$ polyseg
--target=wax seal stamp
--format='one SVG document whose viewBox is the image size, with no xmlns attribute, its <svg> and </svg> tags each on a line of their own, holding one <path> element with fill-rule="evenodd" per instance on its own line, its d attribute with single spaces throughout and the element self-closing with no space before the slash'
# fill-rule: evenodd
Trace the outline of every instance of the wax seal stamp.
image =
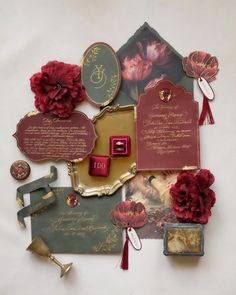
<svg viewBox="0 0 236 295">
<path fill-rule="evenodd" d="M 77 196 L 75 195 L 77 194 L 69 194 L 67 197 L 66 201 L 68 206 L 71 207 L 76 207 L 78 205 L 79 201 Z"/>
<path fill-rule="evenodd" d="M 10 172 L 13 178 L 15 178 L 17 180 L 23 180 L 27 178 L 30 174 L 30 169 L 31 171 L 29 164 L 25 161 L 21 160 L 17 160 L 12 164 L 10 168 Z"/>
</svg>

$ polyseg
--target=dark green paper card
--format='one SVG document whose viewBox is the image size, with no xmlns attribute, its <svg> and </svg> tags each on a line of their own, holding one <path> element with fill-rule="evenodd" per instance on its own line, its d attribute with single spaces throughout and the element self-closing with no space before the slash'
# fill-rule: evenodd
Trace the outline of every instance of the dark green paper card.
<svg viewBox="0 0 236 295">
<path fill-rule="evenodd" d="M 164 39 L 152 28 L 145 22 L 125 44 L 117 51 L 117 55 L 120 61 L 121 66 L 122 78 L 121 86 L 116 98 L 112 101 L 111 105 L 120 105 L 137 104 L 139 95 L 143 93 L 147 88 L 155 85 L 159 80 L 166 79 L 184 87 L 189 91 L 193 91 L 193 79 L 186 76 L 182 66 L 182 56 Z M 124 99 L 124 95 L 119 95 L 121 92 L 127 95 L 126 99 Z"/>
<path fill-rule="evenodd" d="M 109 104 L 115 97 L 119 89 L 121 81 L 121 77 L 119 60 L 114 51 L 108 44 L 102 42 L 98 42 L 93 44 L 88 48 L 84 54 L 83 59 L 81 66 L 81 78 L 82 82 L 85 87 L 88 99 L 94 104 L 98 106 L 103 107 Z"/>
<path fill-rule="evenodd" d="M 52 253 L 73 253 L 96 254 L 109 254 L 120 253 L 122 250 L 123 239 L 122 238 L 122 231 L 116 227 L 110 222 L 109 215 L 110 211 L 114 208 L 116 204 L 122 200 L 122 193 L 120 189 L 111 197 L 95 198 L 84 198 L 74 192 L 72 188 L 68 187 L 52 188 L 56 195 L 57 200 L 51 207 L 39 213 L 32 216 L 31 221 L 32 239 L 39 235 L 44 239 Z M 45 193 L 45 191 L 41 189 L 31 193 L 30 196 L 31 204 L 37 203 Z M 70 194 L 75 194 L 78 199 L 78 205 L 74 207 L 67 206 L 67 196 Z"/>
</svg>

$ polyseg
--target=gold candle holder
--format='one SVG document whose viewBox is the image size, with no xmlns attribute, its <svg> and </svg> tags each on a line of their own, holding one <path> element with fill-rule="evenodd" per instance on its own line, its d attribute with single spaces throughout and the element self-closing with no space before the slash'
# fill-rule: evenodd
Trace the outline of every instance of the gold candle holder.
<svg viewBox="0 0 236 295">
<path fill-rule="evenodd" d="M 34 238 L 32 242 L 27 248 L 26 250 L 39 255 L 40 256 L 46 257 L 48 258 L 60 267 L 61 270 L 60 277 L 62 277 L 67 273 L 69 272 L 71 268 L 73 263 L 65 264 L 60 263 L 51 253 L 48 247 L 42 238 L 38 236 L 39 237 Z"/>
</svg>

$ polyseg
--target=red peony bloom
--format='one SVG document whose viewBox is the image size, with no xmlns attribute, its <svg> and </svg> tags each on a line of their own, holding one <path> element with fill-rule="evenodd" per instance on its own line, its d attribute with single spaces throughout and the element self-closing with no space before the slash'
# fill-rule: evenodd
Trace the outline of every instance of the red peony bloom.
<svg viewBox="0 0 236 295">
<path fill-rule="evenodd" d="M 179 221 L 184 222 L 207 224 L 209 218 L 211 215 L 211 209 L 215 202 L 215 193 L 209 188 L 214 181 L 214 177 L 209 170 L 202 169 L 195 175 L 190 172 L 185 172 L 179 175 L 175 184 L 171 187 L 170 191 L 173 201 L 173 209 L 176 216 Z"/>
<path fill-rule="evenodd" d="M 206 79 L 209 82 L 214 81 L 219 70 L 218 67 L 218 61 L 216 57 L 212 56 L 208 53 L 200 51 L 194 51 L 187 57 L 183 58 L 182 62 L 184 71 L 185 71 L 187 75 L 194 78 L 198 78 L 202 77 Z"/>
<path fill-rule="evenodd" d="M 163 68 L 167 67 L 168 66 L 170 62 L 170 58 L 172 54 L 171 50 L 167 47 L 167 45 L 161 42 L 155 41 L 154 41 L 147 44 L 145 48 L 141 42 L 136 43 L 139 49 L 141 57 L 157 65 L 158 67 Z"/>
<path fill-rule="evenodd" d="M 123 62 L 123 68 L 122 75 L 123 79 L 128 80 L 136 81 L 145 80 L 150 74 L 152 70 L 152 63 L 149 61 L 142 59 L 142 57 L 138 54 L 136 54 L 135 57 L 131 58 L 126 57 Z"/>
<path fill-rule="evenodd" d="M 202 189 L 208 188 L 213 184 L 215 180 L 214 176 L 209 170 L 205 169 L 201 169 L 196 175 L 196 177 L 198 184 L 199 188 Z"/>
<path fill-rule="evenodd" d="M 80 82 L 81 72 L 79 66 L 56 61 L 50 61 L 45 65 L 41 67 L 41 71 L 33 75 L 30 79 L 31 90 L 35 93 L 35 107 L 40 111 L 44 113 L 50 113 L 55 115 L 59 117 L 66 118 L 70 116 L 76 105 L 82 101 L 86 98 L 84 86 Z"/>
<path fill-rule="evenodd" d="M 147 222 L 147 216 L 144 205 L 140 202 L 137 203 L 133 201 L 122 201 L 116 205 L 115 209 L 111 211 L 110 216 L 112 223 L 118 227 L 122 228 L 126 228 L 130 227 L 137 228 L 144 226 Z"/>
</svg>

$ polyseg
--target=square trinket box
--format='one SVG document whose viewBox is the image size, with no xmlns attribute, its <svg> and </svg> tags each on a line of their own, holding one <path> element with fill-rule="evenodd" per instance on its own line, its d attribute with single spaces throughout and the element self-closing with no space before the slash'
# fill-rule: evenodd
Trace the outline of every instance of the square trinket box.
<svg viewBox="0 0 236 295">
<path fill-rule="evenodd" d="M 127 157 L 130 155 L 131 151 L 131 141 L 130 136 L 127 136 L 123 135 L 121 136 L 111 136 L 110 139 L 110 155 L 114 157 Z"/>
<path fill-rule="evenodd" d="M 164 255 L 169 256 L 169 255 L 184 256 L 204 256 L 204 242 L 203 225 L 199 224 L 181 223 L 165 223 L 164 226 L 164 239 L 163 237 L 164 245 Z"/>
<path fill-rule="evenodd" d="M 91 155 L 89 161 L 89 175 L 92 176 L 99 176 L 106 177 L 109 175 L 110 167 L 110 158 L 109 156 L 93 155 Z"/>
</svg>

